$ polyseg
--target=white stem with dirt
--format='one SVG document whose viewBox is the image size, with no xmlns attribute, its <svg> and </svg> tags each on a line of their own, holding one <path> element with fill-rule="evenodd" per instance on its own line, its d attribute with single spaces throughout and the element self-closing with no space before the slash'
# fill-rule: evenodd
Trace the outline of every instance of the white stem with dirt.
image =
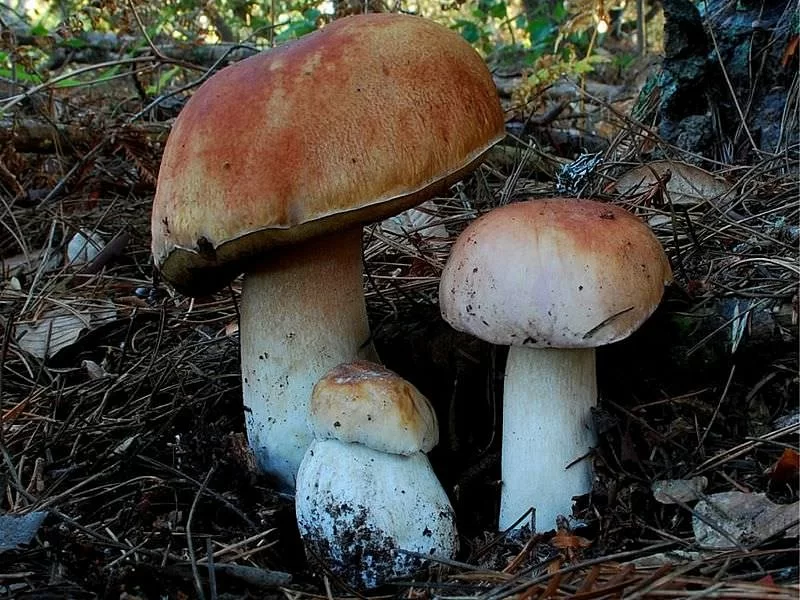
<svg viewBox="0 0 800 600">
<path fill-rule="evenodd" d="M 259 468 L 277 479 L 281 491 L 294 491 L 297 471 L 304 454 L 313 438 L 307 422 L 309 402 L 313 386 L 329 370 L 339 364 L 357 359 L 378 361 L 371 342 L 363 291 L 363 272 L 361 248 L 361 227 L 334 236 L 317 238 L 298 246 L 283 249 L 257 270 L 247 273 L 243 286 L 240 311 L 241 362 L 245 416 L 248 438 Z"/>
</svg>

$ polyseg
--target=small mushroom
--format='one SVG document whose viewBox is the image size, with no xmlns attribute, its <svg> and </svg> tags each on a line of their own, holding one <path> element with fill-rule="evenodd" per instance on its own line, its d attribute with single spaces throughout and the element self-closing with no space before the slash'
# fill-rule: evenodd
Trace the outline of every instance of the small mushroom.
<svg viewBox="0 0 800 600">
<path fill-rule="evenodd" d="M 597 401 L 595 347 L 627 338 L 654 312 L 672 275 L 669 262 L 658 240 L 642 222 L 620 207 L 594 201 L 557 198 L 516 203 L 492 210 L 471 223 L 455 242 L 439 283 L 441 315 L 454 327 L 491 343 L 509 346 L 504 385 L 500 529 L 508 529 L 531 508 L 535 508 L 535 529 L 552 530 L 558 514 L 571 515 L 572 497 L 590 492 L 593 478 L 589 454 L 596 441 L 591 412 Z"/>
<path fill-rule="evenodd" d="M 485 152 L 504 135 L 503 113 L 492 78 L 482 58 L 452 30 L 420 17 L 386 13 L 354 16 L 334 21 L 320 30 L 222 69 L 197 89 L 176 120 L 165 147 L 152 212 L 152 252 L 163 278 L 185 294 L 202 295 L 217 290 L 245 272 L 240 308 L 242 378 L 248 440 L 261 470 L 274 477 L 281 490 L 293 491 L 298 465 L 311 440 L 305 421 L 313 384 L 333 366 L 359 358 L 378 359 L 372 346 L 363 294 L 362 225 L 392 216 L 437 195 L 478 166 Z"/>
<path fill-rule="evenodd" d="M 310 424 L 315 438 L 305 455 L 297 475 L 296 512 L 299 530 L 309 555 L 320 560 L 346 583 L 356 588 L 373 588 L 392 577 L 408 576 L 423 565 L 420 555 L 453 558 L 458 548 L 454 511 L 425 454 L 438 442 L 438 427 L 435 414 L 428 400 L 411 384 L 382 366 L 365 361 L 356 361 L 333 368 L 315 385 L 310 404 Z"/>
</svg>

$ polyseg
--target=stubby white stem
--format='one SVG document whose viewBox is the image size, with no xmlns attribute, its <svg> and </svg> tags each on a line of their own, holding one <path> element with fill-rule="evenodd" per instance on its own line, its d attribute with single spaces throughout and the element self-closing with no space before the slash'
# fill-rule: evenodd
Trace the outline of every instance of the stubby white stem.
<svg viewBox="0 0 800 600">
<path fill-rule="evenodd" d="M 543 531 L 554 529 L 557 515 L 571 516 L 572 511 L 572 497 L 588 493 L 592 486 L 592 468 L 590 459 L 585 456 L 596 443 L 591 410 L 597 403 L 595 349 L 538 349 L 513 346 L 509 351 L 505 374 L 502 455 L 502 487 L 499 526 L 501 530 L 509 528 L 532 506 L 536 511 L 536 530 Z"/>
<path fill-rule="evenodd" d="M 258 270 L 249 272 L 245 277 L 240 308 L 241 359 L 247 435 L 260 469 L 276 478 L 281 490 L 294 491 L 298 467 L 313 438 L 307 423 L 309 401 L 314 384 L 335 365 L 356 359 L 377 360 L 370 338 L 362 281 L 361 228 L 355 228 L 335 236 L 320 238 L 277 252 Z"/>
<path fill-rule="evenodd" d="M 351 586 L 371 588 L 392 577 L 408 577 L 423 564 L 419 556 L 402 551 L 443 558 L 453 558 L 459 546 L 453 509 L 425 454 L 419 450 L 407 456 L 379 451 L 358 443 L 348 443 L 330 439 L 313 441 L 299 470 L 296 500 L 296 511 L 300 533 L 312 556 L 319 559 Z"/>
</svg>

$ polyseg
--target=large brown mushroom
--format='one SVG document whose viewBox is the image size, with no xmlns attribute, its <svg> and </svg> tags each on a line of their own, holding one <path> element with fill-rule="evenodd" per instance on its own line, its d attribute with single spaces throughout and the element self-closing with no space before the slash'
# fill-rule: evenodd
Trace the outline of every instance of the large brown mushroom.
<svg viewBox="0 0 800 600">
<path fill-rule="evenodd" d="M 503 115 L 493 81 L 481 57 L 453 31 L 416 16 L 374 13 L 341 19 L 297 41 L 254 56 L 218 72 L 197 90 L 177 119 L 165 148 L 152 215 L 152 252 L 163 277 L 186 294 L 202 294 L 219 288 L 244 271 L 240 321 L 243 388 L 248 436 L 260 468 L 276 477 L 283 489 L 292 490 L 297 469 L 311 438 L 306 425 L 307 407 L 313 384 L 335 365 L 358 358 L 374 358 L 362 289 L 361 225 L 399 213 L 443 191 L 476 167 L 485 152 L 504 135 Z"/>
</svg>

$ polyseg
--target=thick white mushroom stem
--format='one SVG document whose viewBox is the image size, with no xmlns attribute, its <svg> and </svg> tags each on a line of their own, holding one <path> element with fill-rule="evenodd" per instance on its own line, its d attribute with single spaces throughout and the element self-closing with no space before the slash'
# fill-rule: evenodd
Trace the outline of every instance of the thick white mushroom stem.
<svg viewBox="0 0 800 600">
<path fill-rule="evenodd" d="M 259 468 L 275 478 L 283 491 L 293 491 L 300 462 L 313 437 L 307 423 L 309 401 L 314 384 L 334 366 L 360 358 L 377 362 L 377 356 L 371 343 L 362 283 L 361 227 L 334 236 L 319 238 L 277 252 L 258 270 L 248 272 L 244 282 L 240 310 L 241 361 L 247 434 Z"/>
<path fill-rule="evenodd" d="M 361 444 L 329 440 L 314 440 L 299 470 L 296 500 L 296 510 L 299 530 L 310 555 L 321 560 L 350 585 L 359 588 L 372 588 L 392 577 L 409 577 L 424 561 L 417 555 L 453 558 L 459 548 L 453 509 L 425 454 L 419 450 L 407 456 L 377 450 Z"/>
<path fill-rule="evenodd" d="M 531 507 L 535 508 L 535 529 L 540 531 L 554 530 L 558 514 L 569 517 L 572 513 L 572 497 L 588 493 L 592 485 L 592 464 L 587 454 L 596 444 L 591 408 L 596 406 L 597 392 L 594 349 L 541 349 L 512 346 L 509 351 L 504 384 L 502 459 L 502 487 L 499 526 L 501 530 L 509 528 Z M 524 525 L 530 521 L 526 519 L 517 526 Z"/>
</svg>

